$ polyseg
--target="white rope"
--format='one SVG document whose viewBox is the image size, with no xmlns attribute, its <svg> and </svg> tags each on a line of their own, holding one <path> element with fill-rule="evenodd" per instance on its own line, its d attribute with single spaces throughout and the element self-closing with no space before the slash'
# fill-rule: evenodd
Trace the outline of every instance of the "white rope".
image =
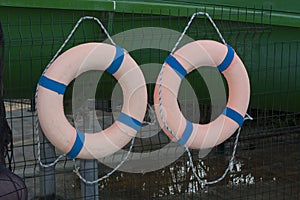
<svg viewBox="0 0 300 200">
<path fill-rule="evenodd" d="M 229 164 L 223 175 L 219 178 L 213 181 L 209 181 L 201 179 L 198 174 L 196 169 L 193 163 L 193 159 L 190 151 L 185 145 L 184 147 L 187 153 L 189 158 L 189 164 L 194 174 L 203 189 L 204 185 L 214 184 L 222 180 L 226 175 L 231 168 L 234 160 L 239 137 L 241 129 L 240 126 L 236 137 L 232 154 L 230 161 L 229 159 Z M 44 74 L 57 57 L 73 35 L 76 30 L 82 21 L 87 20 L 92 20 L 96 21 L 103 30 L 112 44 L 116 45 L 103 25 L 98 18 L 93 17 L 89 16 L 84 17 L 80 18 L 62 45 L 58 50 L 46 67 L 43 73 Z M 124 158 L 113 170 L 102 177 L 96 180 L 91 181 L 86 179 L 80 174 L 79 169 L 81 169 L 77 166 L 75 158 L 73 159 L 74 167 L 74 172 L 81 180 L 87 184 L 94 184 L 107 178 L 117 170 L 121 167 L 128 158 L 132 150 L 134 143 L 134 139 L 133 137 L 129 150 Z M 181 35 L 171 52 L 172 54 L 176 50 L 183 37 L 190 26 L 195 17 L 199 15 L 205 15 L 210 21 L 217 33 L 220 38 L 225 45 L 227 44 L 224 39 L 218 28 L 208 13 L 198 12 L 193 14 L 187 25 Z M 36 119 L 36 138 L 38 145 L 38 160 L 40 165 L 45 168 L 54 166 L 59 160 L 67 155 L 63 154 L 56 158 L 56 160 L 51 163 L 46 164 L 42 163 L 41 158 L 40 145 L 41 147 L 38 128 L 38 116 L 37 118 L 38 112 L 35 113 Z M 159 103 L 160 115 L 165 126 L 170 133 L 178 140 L 179 139 L 175 133 L 171 129 L 166 122 L 166 121 L 162 112 L 162 96 L 161 92 L 162 92 L 161 88 L 162 84 L 162 77 L 165 66 L 163 65 L 159 75 Z M 37 101 L 38 89 L 36 89 L 35 97 L 36 103 Z M 247 114 L 245 120 L 249 119 L 252 120 L 252 117 Z M 205 170 L 201 166 L 201 171 Z"/>
<path fill-rule="evenodd" d="M 94 184 L 99 182 L 107 178 L 120 168 L 128 158 L 131 152 L 134 145 L 135 138 L 133 138 L 131 142 L 130 148 L 129 149 L 126 155 L 122 160 L 113 170 L 109 172 L 105 175 L 100 178 L 96 179 L 98 180 L 89 181 L 91 180 L 86 180 L 80 173 L 80 167 L 77 166 L 75 158 L 74 160 L 73 158 L 74 168 L 73 172 L 86 184 Z"/>
<path fill-rule="evenodd" d="M 179 44 L 183 38 L 193 21 L 195 17 L 199 15 L 203 15 L 207 17 L 217 33 L 219 37 L 225 46 L 226 45 L 228 44 L 226 42 L 222 35 L 217 26 L 208 13 L 202 12 L 197 12 L 193 14 L 190 19 L 180 36 L 178 40 L 174 46 L 171 52 L 171 54 L 173 54 L 177 48 Z"/>
<path fill-rule="evenodd" d="M 202 179 L 198 174 L 193 162 L 192 154 L 186 145 L 184 145 L 184 148 L 188 155 L 189 159 L 189 164 L 191 168 L 194 175 L 201 186 L 201 188 L 203 188 L 207 185 L 209 185 L 217 183 L 224 179 L 230 169 L 232 169 L 235 157 L 238 141 L 240 135 L 241 129 L 241 127 L 239 127 L 236 137 L 235 141 L 231 158 L 229 161 L 228 167 L 227 167 L 222 176 L 215 180 L 211 181 L 207 181 L 206 179 Z M 213 20 L 208 13 L 202 12 L 197 12 L 192 15 L 192 16 L 183 31 L 175 45 L 170 54 L 173 54 L 192 23 L 195 17 L 199 15 L 203 15 L 207 17 L 213 26 L 219 37 L 225 46 L 227 44 L 217 26 Z M 180 139 L 168 125 L 165 118 L 163 114 L 162 101 L 162 84 L 163 74 L 165 67 L 164 63 L 159 74 L 159 111 L 161 119 L 163 123 L 166 128 L 178 142 L 179 138 Z M 245 116 L 244 120 L 251 120 L 253 119 L 250 115 L 246 113 L 246 118 Z M 200 164 L 200 172 L 204 172 L 205 170 Z"/>
<path fill-rule="evenodd" d="M 90 16 L 84 16 L 79 19 L 64 42 L 50 61 L 46 67 L 42 74 L 44 75 L 50 66 L 58 56 L 69 41 L 77 29 L 80 24 L 85 20 L 92 20 L 96 21 L 110 41 L 113 45 L 117 45 L 115 43 L 104 26 L 98 18 Z M 74 167 L 74 172 L 81 180 L 87 184 L 94 184 L 99 182 L 108 177 L 117 170 L 118 170 L 128 158 L 132 150 L 134 143 L 134 139 L 133 137 L 129 150 L 123 160 L 110 172 L 103 176 L 103 177 L 93 181 L 86 180 L 80 173 L 79 171 L 79 167 L 77 167 L 76 161 L 77 160 L 73 159 Z M 41 143 L 39 133 L 39 129 L 38 114 L 36 109 L 35 113 L 36 119 L 35 123 L 36 135 L 36 139 L 38 148 L 37 153 L 38 161 L 40 165 L 41 166 L 45 168 L 51 167 L 53 166 L 63 158 L 66 157 L 66 154 L 62 154 L 57 157 L 53 162 L 49 163 L 43 163 L 41 159 Z M 38 86 L 36 89 L 35 98 L 35 102 L 37 102 L 38 94 Z"/>
</svg>

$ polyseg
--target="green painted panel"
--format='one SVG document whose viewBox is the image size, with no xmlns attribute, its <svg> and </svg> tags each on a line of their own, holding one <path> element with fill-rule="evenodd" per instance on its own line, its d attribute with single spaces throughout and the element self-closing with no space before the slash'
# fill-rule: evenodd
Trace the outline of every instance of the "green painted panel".
<svg viewBox="0 0 300 200">
<path fill-rule="evenodd" d="M 262 8 L 270 8 L 275 11 L 293 12 L 298 13 L 299 13 L 300 3 L 298 0 L 289 0 L 285 1 L 279 0 L 254 0 L 256 1 L 250 0 L 237 1 L 227 0 L 213 0 L 215 1 L 207 0 L 155 0 L 143 0 L 144 2 L 155 3 L 165 3 L 187 5 L 208 5 L 217 6 L 238 7 L 244 7 L 261 9 Z M 123 1 L 128 2 L 139 2 L 136 0 L 117 0 L 117 2 Z"/>
<path fill-rule="evenodd" d="M 127 4 L 132 6 L 137 5 L 147 4 L 157 6 L 157 7 L 162 6 L 162 8 L 164 4 L 173 5 L 180 5 L 184 7 L 193 6 L 199 7 L 205 5 L 216 6 L 237 7 L 254 8 L 259 9 L 263 8 L 267 9 L 271 9 L 274 11 L 286 12 L 291 13 L 299 13 L 300 2 L 297 0 L 287 0 L 289 1 L 275 0 L 270 1 L 268 0 L 254 0 L 235 1 L 229 0 L 217 0 L 213 1 L 207 0 L 145 0 L 141 1 L 135 0 L 114 0 L 116 1 L 108 0 L 75 0 L 71 1 L 67 0 L 55 0 L 51 1 L 43 0 L 2 0 L 0 3 L 3 6 L 39 8 L 48 8 L 80 10 L 82 9 L 91 10 L 101 10 L 112 11 L 114 8 L 114 1 L 118 5 L 122 5 Z M 145 10 L 149 9 L 144 7 Z"/>
<path fill-rule="evenodd" d="M 168 28 L 181 32 L 188 21 L 188 17 L 196 10 L 204 10 L 209 11 L 216 21 L 227 42 L 232 45 L 245 64 L 251 81 L 251 106 L 255 108 L 266 108 L 278 110 L 300 111 L 300 104 L 295 100 L 300 99 L 300 84 L 298 80 L 300 76 L 300 37 L 300 22 L 296 20 L 299 13 L 278 13 L 262 12 L 258 10 L 241 10 L 236 7 L 220 9 L 222 7 L 212 6 L 203 7 L 193 5 L 181 6 L 175 4 L 169 5 L 167 1 L 155 2 L 141 2 L 137 3 L 125 1 L 118 1 L 116 5 L 116 12 L 106 12 L 113 10 L 113 2 L 101 1 L 88 1 L 83 5 L 76 7 L 71 3 L 64 1 L 55 5 L 45 1 L 36 2 L 32 1 L 25 1 L 21 4 L 15 0 L 4 2 L 0 2 L 0 19 L 3 25 L 6 46 L 5 53 L 5 87 L 7 97 L 18 98 L 31 98 L 34 94 L 35 87 L 39 77 L 44 68 L 68 35 L 77 20 L 84 15 L 90 15 L 99 17 L 112 35 L 134 28 L 151 26 Z M 81 43 L 92 41 L 102 41 L 106 38 L 95 23 L 85 22 L 76 32 L 69 44 L 64 50 Z M 187 33 L 191 37 L 195 39 L 219 39 L 207 21 L 199 17 L 194 22 Z M 156 52 L 150 49 L 142 51 L 131 52 L 132 57 L 140 64 L 152 62 L 162 63 L 168 52 Z M 199 99 L 207 99 L 207 92 L 202 90 L 205 86 L 198 74 L 191 74 L 188 79 L 197 93 Z M 115 81 L 106 75 L 102 81 L 110 86 L 105 86 L 106 99 L 111 92 L 111 88 Z M 274 14 L 278 15 L 277 22 L 285 26 L 274 25 L 273 20 Z M 293 20 L 285 24 L 285 20 L 292 16 L 296 16 Z M 284 14 L 287 18 L 282 17 L 278 14 Z M 68 5 L 68 9 L 62 9 Z"/>
<path fill-rule="evenodd" d="M 39 78 L 43 70 L 67 37 L 78 19 L 84 15 L 92 15 L 101 18 L 102 14 L 98 12 L 91 12 L 63 10 L 48 9 L 14 8 L 0 7 L 0 18 L 3 27 L 5 40 L 5 76 L 6 96 L 11 97 L 18 96 L 24 98 L 31 98 L 34 94 L 34 89 Z M 78 44 L 90 41 L 102 41 L 105 37 L 103 33 L 102 33 L 96 23 L 84 23 L 78 29 L 64 50 Z"/>
<path fill-rule="evenodd" d="M 67 10 L 65 9 L 72 10 L 97 10 L 95 11 L 103 10 L 110 11 L 108 10 L 113 10 L 113 2 L 111 1 L 91 0 L 71 0 L 73 1 L 67 0 L 51 0 L 53 1 L 45 0 L 3 0 L 0 2 L 0 6 L 14 7 L 33 8 L 45 8 L 62 9 Z"/>
<path fill-rule="evenodd" d="M 278 0 L 268 1 L 258 0 L 254 2 L 250 0 L 244 1 L 219 0 L 212 3 L 208 0 L 200 1 L 195 0 L 185 1 L 178 0 L 176 1 L 158 0 L 152 1 L 148 0 L 144 1 L 128 1 L 118 0 L 114 1 L 108 0 L 73 0 L 75 1 L 63 0 L 50 1 L 42 0 L 38 1 L 32 0 L 22 1 L 24 0 L 4 0 L 0 2 L 0 6 L 17 7 L 40 8 L 71 9 L 69 10 L 85 10 L 108 11 L 122 12 L 129 13 L 160 14 L 177 16 L 179 15 L 184 16 L 188 16 L 197 11 L 203 11 L 213 14 L 217 18 L 251 22 L 262 22 L 260 17 L 256 17 L 254 16 L 269 15 L 271 20 L 262 21 L 264 23 L 271 23 L 275 25 L 290 26 L 300 27 L 300 22 L 299 1 L 295 0 L 284 1 Z M 241 13 L 247 13 L 248 19 L 235 18 Z"/>
</svg>

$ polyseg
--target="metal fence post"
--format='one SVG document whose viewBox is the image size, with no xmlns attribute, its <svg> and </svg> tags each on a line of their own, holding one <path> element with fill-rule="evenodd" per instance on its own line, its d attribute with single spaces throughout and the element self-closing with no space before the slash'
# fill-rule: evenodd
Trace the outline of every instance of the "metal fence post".
<svg viewBox="0 0 300 200">
<path fill-rule="evenodd" d="M 97 160 L 81 160 L 80 162 L 80 166 L 81 172 L 84 178 L 88 180 L 94 180 L 98 178 L 98 164 Z M 99 198 L 98 184 L 92 184 L 94 185 L 87 184 L 82 181 L 81 182 L 81 189 L 82 199 L 87 200 L 98 200 Z"/>
<path fill-rule="evenodd" d="M 96 160 L 80 160 L 80 171 L 83 177 L 87 180 L 96 180 L 98 177 L 98 161 Z M 89 108 L 94 106 L 90 104 L 94 104 L 94 100 L 87 100 L 85 107 L 84 105 L 84 110 L 82 113 L 82 130 L 86 133 L 92 133 L 95 131 L 94 124 L 94 116 L 93 111 L 89 111 Z M 98 184 L 87 184 L 82 181 L 81 182 L 81 191 L 82 199 L 87 200 L 98 200 L 99 198 L 99 193 Z"/>
<path fill-rule="evenodd" d="M 39 166 L 40 176 L 40 196 L 44 199 L 54 199 L 56 195 L 56 185 L 55 168 L 55 164 L 54 166 L 45 168 L 41 166 Z M 41 144 L 40 148 L 41 156 L 41 161 L 44 163 L 49 163 L 54 161 L 56 156 L 55 149 L 55 148 L 47 139 L 44 135 L 39 125 L 38 127 L 39 131 L 39 135 Z"/>
</svg>

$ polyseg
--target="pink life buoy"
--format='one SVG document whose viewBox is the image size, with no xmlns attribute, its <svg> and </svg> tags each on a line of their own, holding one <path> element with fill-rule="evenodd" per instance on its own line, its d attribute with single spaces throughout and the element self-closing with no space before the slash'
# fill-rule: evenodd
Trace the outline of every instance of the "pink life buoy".
<svg viewBox="0 0 300 200">
<path fill-rule="evenodd" d="M 158 120 L 165 133 L 174 141 L 193 149 L 205 149 L 213 147 L 221 143 L 231 136 L 243 123 L 245 114 L 248 107 L 250 95 L 250 88 L 249 79 L 245 68 L 241 60 L 231 47 L 215 41 L 205 40 L 199 40 L 187 44 L 175 52 L 166 59 L 164 64 L 165 66 L 162 77 L 158 78 L 154 93 L 154 97 L 155 109 Z M 224 112 L 213 121 L 207 124 L 196 124 L 189 121 L 185 118 L 181 112 L 177 102 L 177 96 L 182 78 L 188 73 L 201 66 L 208 66 L 217 67 L 224 76 L 227 82 L 229 90 L 229 95 L 227 104 Z M 178 140 L 168 131 L 164 125 L 160 111 L 160 106 L 162 109 L 162 114 L 168 127 L 176 134 Z M 159 84 L 161 84 L 161 94 L 159 94 Z M 160 103 L 160 96 L 161 98 L 161 106 Z"/>
<path fill-rule="evenodd" d="M 51 143 L 70 158 L 97 159 L 111 154 L 120 149 L 132 139 L 140 128 L 146 111 L 147 101 L 147 92 L 144 77 L 139 67 L 129 54 L 120 47 L 102 43 L 87 43 L 72 48 L 62 54 L 53 62 L 45 73 L 41 77 L 38 84 L 37 109 L 39 122 L 44 133 Z M 108 128 L 100 132 L 92 134 L 87 134 L 75 129 L 66 119 L 63 108 L 63 101 L 64 93 L 68 84 L 75 78 L 84 72 L 90 70 L 104 70 L 111 74 L 118 80 L 123 92 L 123 104 L 121 113 L 116 121 Z"/>
</svg>

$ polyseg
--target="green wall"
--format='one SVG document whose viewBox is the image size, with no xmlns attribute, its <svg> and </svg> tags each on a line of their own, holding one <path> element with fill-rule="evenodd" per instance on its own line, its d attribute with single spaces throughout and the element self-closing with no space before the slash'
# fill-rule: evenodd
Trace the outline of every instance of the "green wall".
<svg viewBox="0 0 300 200">
<path fill-rule="evenodd" d="M 157 26 L 182 31 L 191 15 L 196 11 L 204 11 L 209 12 L 219 26 L 227 42 L 232 45 L 245 63 L 251 82 L 251 107 L 277 110 L 300 111 L 300 105 L 297 101 L 300 97 L 300 85 L 299 81 L 300 73 L 300 23 L 299 2 L 294 0 L 289 3 L 280 1 L 247 1 L 233 3 L 229 0 L 223 1 L 214 1 L 213 5 L 208 1 L 176 1 L 153 1 L 136 2 L 132 1 L 116 1 L 115 6 L 113 1 L 82 0 L 68 1 L 24 1 L 11 0 L 0 2 L 0 19 L 5 33 L 5 89 L 7 98 L 33 98 L 36 84 L 44 68 L 63 42 L 78 19 L 85 15 L 91 15 L 100 18 L 104 25 L 112 35 L 127 30 L 140 27 Z M 101 42 L 106 38 L 95 23 L 85 22 L 77 31 L 65 50 L 75 45 L 86 42 L 93 41 Z M 192 25 L 188 33 L 189 36 L 195 39 L 218 39 L 208 22 L 200 16 Z M 167 52 L 161 52 L 149 49 L 130 53 L 140 65 L 149 62 L 163 62 Z M 199 99 L 206 98 L 205 86 L 198 74 L 194 73 L 188 77 L 194 88 L 198 93 Z M 109 98 L 113 80 L 109 76 L 105 76 L 102 81 L 105 85 L 104 98 Z M 149 57 L 150 52 L 153 56 Z"/>
</svg>

